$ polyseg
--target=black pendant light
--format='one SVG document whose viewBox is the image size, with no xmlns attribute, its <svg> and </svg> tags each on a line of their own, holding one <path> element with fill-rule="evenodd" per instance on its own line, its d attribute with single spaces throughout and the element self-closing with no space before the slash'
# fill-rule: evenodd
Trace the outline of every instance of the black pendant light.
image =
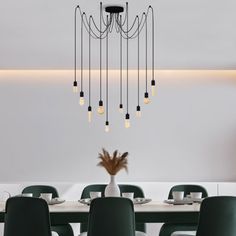
<svg viewBox="0 0 236 236">
<path fill-rule="evenodd" d="M 109 120 L 108 115 L 109 117 L 109 111 L 108 107 L 109 103 L 108 104 L 109 100 L 108 87 L 109 83 L 108 78 L 109 80 L 108 73 L 108 37 L 109 39 L 108 34 L 107 32 L 106 43 L 106 115 L 105 130 L 107 132 L 109 132 L 110 128 L 109 127 Z M 107 17 L 107 25 L 108 23 L 108 15 Z"/>
<path fill-rule="evenodd" d="M 138 14 L 130 25 L 129 22 L 129 16 L 128 1 L 125 6 L 111 5 L 104 8 L 102 2 L 100 2 L 99 24 L 97 24 L 92 14 L 88 17 L 84 11 L 83 13 L 78 5 L 75 9 L 74 46 L 74 72 L 73 91 L 76 92 L 78 91 L 77 54 L 77 22 L 80 18 L 80 98 L 79 102 L 81 106 L 85 104 L 85 95 L 88 96 L 88 119 L 90 123 L 92 120 L 92 106 L 91 95 L 93 94 L 92 90 L 96 89 L 95 85 L 92 88 L 91 72 L 92 68 L 91 68 L 92 40 L 99 40 L 99 89 L 98 108 L 97 110 L 100 115 L 106 114 L 105 125 L 105 131 L 109 131 L 110 124 L 109 117 L 109 85 L 110 81 L 109 76 L 109 34 L 115 32 L 119 35 L 120 39 L 119 54 L 119 102 L 119 110 L 122 114 L 124 109 L 126 109 L 125 118 L 125 127 L 130 128 L 130 119 L 131 115 L 129 109 L 129 103 L 130 89 L 132 89 L 129 74 L 129 56 L 132 39 L 137 39 L 137 95 L 136 116 L 141 117 L 140 94 L 140 47 L 144 46 L 145 52 L 145 65 L 144 63 L 145 73 L 144 104 L 150 103 L 149 92 L 149 88 L 151 91 L 151 95 L 155 94 L 155 84 L 154 46 L 154 13 L 153 9 L 150 5 L 145 13 L 144 11 L 139 17 Z M 89 70 L 88 83 L 88 95 L 84 91 L 84 32 L 88 32 L 88 66 Z M 123 100 L 123 72 L 123 56 L 126 56 L 126 81 L 125 86 L 126 92 L 124 97 L 126 101 L 124 105 Z M 151 71 L 152 69 L 150 88 L 148 84 L 149 79 L 148 68 L 149 70 L 148 59 L 149 55 L 148 50 L 149 43 L 151 46 Z M 105 55 L 106 61 L 106 76 L 104 82 L 102 73 L 103 67 L 103 55 Z M 123 55 L 123 44 L 126 40 L 126 55 Z M 103 88 L 105 82 L 105 106 L 104 108 L 103 95 Z M 144 44 L 140 45 L 140 37 L 144 36 Z M 148 21 L 149 15 L 151 18 L 151 28 L 148 27 Z M 106 47 L 103 49 L 102 43 L 105 38 L 106 42 Z M 151 43 L 147 40 L 150 38 Z M 150 31 L 151 36 L 148 37 Z M 78 14 L 81 16 L 78 18 Z M 104 49 L 106 53 L 103 53 Z"/>
<path fill-rule="evenodd" d="M 89 18 L 89 64 L 88 62 L 89 66 L 89 87 L 88 85 L 89 91 L 88 90 L 89 99 L 88 114 L 88 120 L 90 124 L 92 120 L 92 113 L 91 98 L 91 15 Z"/>
<path fill-rule="evenodd" d="M 122 62 L 122 55 L 123 57 L 122 49 L 123 51 L 122 44 L 122 33 L 120 30 L 120 97 L 119 112 L 122 113 L 123 113 L 123 100 L 122 96 L 123 96 L 122 92 L 123 90 L 122 85 L 123 87 L 123 77 Z M 122 16 L 120 14 L 120 25 L 122 21 Z"/>
<path fill-rule="evenodd" d="M 140 100 L 140 61 L 139 46 L 139 36 L 138 34 L 137 41 L 137 100 L 136 115 L 137 117 L 141 117 L 141 113 Z M 138 32 L 139 30 L 139 16 L 136 16 L 138 20 Z"/>
</svg>

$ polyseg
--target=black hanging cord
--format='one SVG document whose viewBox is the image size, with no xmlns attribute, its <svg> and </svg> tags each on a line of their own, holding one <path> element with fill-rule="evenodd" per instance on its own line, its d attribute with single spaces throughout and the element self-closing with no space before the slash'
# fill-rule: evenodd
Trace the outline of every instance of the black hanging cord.
<svg viewBox="0 0 236 236">
<path fill-rule="evenodd" d="M 89 33 L 89 109 L 91 109 L 91 36 Z M 89 32 L 91 29 L 91 17 L 90 15 L 89 22 Z"/>
<path fill-rule="evenodd" d="M 151 9 L 152 17 L 152 78 L 151 85 L 154 86 L 155 86 L 155 82 L 154 67 L 154 12 L 152 7 L 150 6 L 149 5 L 149 9 Z"/>
<path fill-rule="evenodd" d="M 146 92 L 147 94 L 147 77 L 148 79 L 147 72 L 147 63 L 148 65 L 147 58 L 147 16 L 144 12 L 146 20 L 145 25 L 145 80 Z"/>
<path fill-rule="evenodd" d="M 101 37 L 102 33 L 101 34 L 102 28 L 102 4 L 100 1 L 100 101 L 102 101 L 102 41 Z"/>
<path fill-rule="evenodd" d="M 87 18 L 87 15 L 83 12 L 82 14 L 82 12 L 79 6 L 78 7 L 79 11 L 81 16 L 81 18 L 84 13 L 84 26 L 87 32 L 89 33 L 89 22 Z M 91 36 L 96 39 L 98 39 L 101 37 L 95 33 L 92 29 L 92 24 L 91 27 Z M 101 32 L 103 36 L 105 34 L 111 22 L 110 21 L 108 25 L 104 24 L 105 25 L 105 29 Z M 91 19 L 94 26 L 99 34 L 100 34 L 100 30 L 99 29 L 95 23 L 93 17 L 91 18 L 93 19 Z M 101 2 L 100 4 L 102 4 Z"/>
<path fill-rule="evenodd" d="M 108 24 L 105 23 L 103 17 L 103 13 L 102 15 L 102 23 L 103 23 L 105 27 L 104 30 L 100 30 L 98 26 L 96 24 L 92 16 L 92 20 L 91 18 L 93 25 L 97 31 L 97 32 L 94 32 L 91 24 L 91 34 L 92 38 L 97 39 L 101 39 L 99 38 L 105 39 L 106 35 L 106 31 L 110 29 L 112 22 L 112 20 L 109 21 Z M 145 17 L 144 19 L 142 15 L 139 25 L 140 23 L 140 32 L 138 32 L 137 27 L 133 34 L 130 35 L 129 38 L 132 39 L 136 38 L 138 34 L 139 33 L 141 32 L 145 24 Z M 116 23 L 119 28 L 123 33 L 125 35 L 121 36 L 126 39 L 127 35 L 127 30 L 126 32 L 123 28 L 123 24 L 124 26 L 126 22 L 126 19 L 122 22 L 118 22 L 120 21 L 115 17 L 114 17 L 115 19 L 112 18 Z M 78 6 L 79 11 L 82 18 L 82 14 L 84 14 L 84 26 L 87 32 L 89 33 L 89 22 L 87 18 L 87 15 L 81 11 L 80 7 Z M 128 31 L 129 32 L 131 32 L 134 27 L 136 22 L 136 17 Z M 149 7 L 146 12 L 147 17 L 152 9 Z M 127 14 L 125 14 L 125 19 L 126 17 L 127 19 Z M 101 3 L 100 3 L 101 5 L 103 4 Z M 96 33 L 98 32 L 98 34 Z"/>
<path fill-rule="evenodd" d="M 128 48 L 129 44 L 128 31 L 128 2 L 126 6 L 127 16 L 126 22 L 127 24 L 127 40 L 126 38 L 127 42 L 127 114 L 129 113 L 129 109 L 128 105 L 129 101 L 129 75 L 128 71 L 129 67 L 129 62 L 128 60 L 129 56 L 129 52 Z"/>
<path fill-rule="evenodd" d="M 74 24 L 74 28 L 75 26 L 74 31 L 74 86 L 77 86 L 77 23 L 76 25 L 77 21 L 77 12 L 78 6 L 75 7 Z"/>
<path fill-rule="evenodd" d="M 109 32 L 107 32 L 106 43 L 106 125 L 108 121 L 108 36 Z M 108 14 L 107 16 L 107 23 L 108 21 Z"/>
<path fill-rule="evenodd" d="M 139 50 L 140 42 L 139 35 L 138 35 L 137 50 L 138 54 L 137 59 L 137 68 L 138 66 L 137 70 L 138 69 L 137 73 L 138 71 L 138 77 L 137 75 L 138 79 L 138 107 L 140 107 L 140 103 L 139 99 L 140 95 L 140 54 Z M 140 17 L 136 16 L 138 19 L 138 32 L 139 30 L 139 18 Z"/>
<path fill-rule="evenodd" d="M 152 79 L 154 79 L 154 14 L 153 9 L 151 6 L 152 12 Z"/>
<path fill-rule="evenodd" d="M 122 35 L 122 36 L 125 40 L 128 37 L 130 38 L 128 39 L 133 39 L 137 37 L 140 33 L 144 27 L 145 25 L 145 18 L 143 14 L 142 15 L 139 25 L 139 27 L 140 29 L 138 33 L 138 26 L 134 32 L 128 36 L 127 35 L 127 31 L 123 29 L 123 28 L 119 21 L 116 18 L 116 22 L 118 25 L 123 34 Z M 135 20 L 134 19 L 132 26 L 128 29 L 129 34 L 134 27 L 136 23 L 137 19 L 136 17 Z M 146 13 L 147 15 L 149 14 L 149 10 L 148 9 Z"/>
<path fill-rule="evenodd" d="M 83 92 L 83 19 L 84 13 L 82 14 L 81 23 L 81 92 Z"/>
<path fill-rule="evenodd" d="M 120 107 L 118 108 L 122 109 L 123 108 L 122 99 L 122 34 L 120 31 Z M 122 17 L 120 14 L 120 22 L 122 22 Z"/>
</svg>

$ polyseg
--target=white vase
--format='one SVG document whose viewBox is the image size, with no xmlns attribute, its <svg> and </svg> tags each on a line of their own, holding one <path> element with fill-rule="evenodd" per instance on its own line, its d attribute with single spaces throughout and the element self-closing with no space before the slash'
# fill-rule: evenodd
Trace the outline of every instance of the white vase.
<svg viewBox="0 0 236 236">
<path fill-rule="evenodd" d="M 105 197 L 120 197 L 120 191 L 119 187 L 116 182 L 115 179 L 115 175 L 110 175 L 110 183 L 106 186 L 105 191 Z"/>
</svg>

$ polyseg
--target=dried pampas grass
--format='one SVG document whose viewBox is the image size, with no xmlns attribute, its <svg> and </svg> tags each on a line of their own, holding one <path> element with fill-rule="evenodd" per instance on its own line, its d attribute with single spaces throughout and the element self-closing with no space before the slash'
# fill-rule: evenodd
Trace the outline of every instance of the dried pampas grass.
<svg viewBox="0 0 236 236">
<path fill-rule="evenodd" d="M 108 151 L 106 151 L 103 147 L 102 152 L 103 153 L 99 153 L 98 159 L 99 157 L 100 161 L 98 164 L 98 166 L 104 167 L 110 175 L 116 175 L 120 170 L 125 169 L 127 173 L 128 171 L 127 165 L 128 163 L 127 159 L 128 153 L 129 152 L 126 152 L 122 154 L 118 154 L 118 150 L 113 151 L 113 155 L 110 155 Z"/>
</svg>

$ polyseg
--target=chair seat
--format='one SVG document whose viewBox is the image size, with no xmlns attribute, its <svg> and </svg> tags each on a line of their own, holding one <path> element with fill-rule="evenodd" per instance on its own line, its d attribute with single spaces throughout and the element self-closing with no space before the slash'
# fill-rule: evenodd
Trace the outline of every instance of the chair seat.
<svg viewBox="0 0 236 236">
<path fill-rule="evenodd" d="M 135 236 L 147 236 L 147 234 L 143 232 L 139 231 L 135 231 Z M 87 232 L 83 232 L 82 234 L 81 232 L 79 236 L 87 236 Z"/>
<path fill-rule="evenodd" d="M 58 233 L 57 233 L 54 231 L 52 231 L 52 236 L 59 236 Z"/>
<path fill-rule="evenodd" d="M 135 231 L 135 236 L 147 236 L 147 234 L 143 232 L 139 231 Z"/>
<path fill-rule="evenodd" d="M 173 233 L 172 232 L 171 236 L 195 236 L 196 235 L 196 231 L 177 231 Z"/>
</svg>

